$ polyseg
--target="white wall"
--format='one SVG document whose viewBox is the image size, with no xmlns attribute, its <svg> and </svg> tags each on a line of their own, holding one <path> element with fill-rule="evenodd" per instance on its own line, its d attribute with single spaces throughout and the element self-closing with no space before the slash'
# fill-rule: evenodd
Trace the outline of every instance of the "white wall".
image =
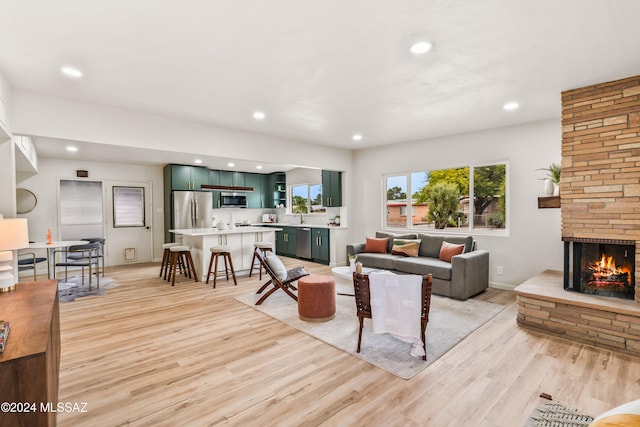
<svg viewBox="0 0 640 427">
<path fill-rule="evenodd" d="M 382 211 L 384 207 L 382 187 L 382 175 L 487 163 L 507 160 L 510 169 L 508 195 L 510 228 L 508 236 L 475 235 L 480 248 L 490 251 L 490 281 L 492 286 L 509 288 L 546 269 L 562 269 L 562 253 L 560 209 L 537 209 L 537 199 L 542 193 L 544 172 L 535 171 L 561 159 L 561 127 L 559 119 L 522 125 L 431 139 L 423 141 L 359 150 L 354 154 L 354 175 L 351 191 L 352 197 L 350 216 L 359 220 L 350 222 L 351 241 L 364 241 L 364 236 L 370 236 L 382 227 Z M 496 273 L 496 266 L 502 266 L 505 273 L 499 277 Z"/>
<path fill-rule="evenodd" d="M 10 115 L 12 96 L 12 92 L 8 81 L 0 70 L 0 143 L 10 134 Z"/>
<path fill-rule="evenodd" d="M 15 161 L 15 147 L 11 140 L 11 135 L 8 117 L 11 99 L 11 90 L 8 82 L 0 70 L 0 213 L 6 218 L 14 217 L 16 212 L 15 183 L 16 168 Z"/>
<path fill-rule="evenodd" d="M 29 239 L 35 241 L 42 241 L 46 239 L 47 230 L 51 228 L 54 239 L 58 239 L 57 218 L 58 207 L 57 202 L 57 183 L 59 178 L 75 178 L 77 169 L 88 170 L 90 180 L 117 181 L 126 181 L 152 182 L 153 217 L 152 222 L 154 246 L 153 259 L 161 259 L 162 255 L 161 245 L 164 241 L 163 184 L 163 172 L 161 167 L 127 165 L 42 158 L 39 162 L 39 169 L 38 174 L 18 183 L 17 187 L 29 189 L 35 194 L 38 199 L 37 207 L 31 212 L 21 216 L 29 219 Z"/>
</svg>

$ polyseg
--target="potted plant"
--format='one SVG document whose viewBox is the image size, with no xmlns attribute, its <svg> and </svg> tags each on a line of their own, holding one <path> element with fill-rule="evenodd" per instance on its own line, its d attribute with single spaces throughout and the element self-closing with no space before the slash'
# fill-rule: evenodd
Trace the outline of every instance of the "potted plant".
<svg viewBox="0 0 640 427">
<path fill-rule="evenodd" d="M 537 170 L 542 170 L 547 172 L 546 182 L 545 183 L 545 194 L 550 195 L 558 195 L 561 173 L 561 168 L 560 164 L 556 163 L 552 163 L 546 168 L 541 168 Z"/>
</svg>

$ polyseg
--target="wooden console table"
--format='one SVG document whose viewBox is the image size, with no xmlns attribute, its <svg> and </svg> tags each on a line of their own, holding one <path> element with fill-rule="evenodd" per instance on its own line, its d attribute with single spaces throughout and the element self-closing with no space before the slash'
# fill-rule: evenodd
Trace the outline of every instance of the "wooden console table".
<svg viewBox="0 0 640 427">
<path fill-rule="evenodd" d="M 0 402 L 34 403 L 35 411 L 10 412 L 0 411 L 0 426 L 56 426 L 56 413 L 52 411 L 41 411 L 41 402 L 45 408 L 49 402 L 55 410 L 58 398 L 60 350 L 59 308 L 57 286 L 57 280 L 18 283 L 14 292 L 0 294 L 0 320 L 10 321 L 11 329 L 4 352 L 0 354 Z"/>
</svg>

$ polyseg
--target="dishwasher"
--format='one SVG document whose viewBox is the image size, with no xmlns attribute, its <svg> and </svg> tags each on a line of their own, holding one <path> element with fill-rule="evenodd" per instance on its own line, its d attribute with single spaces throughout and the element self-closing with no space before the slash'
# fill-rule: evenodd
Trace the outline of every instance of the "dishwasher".
<svg viewBox="0 0 640 427">
<path fill-rule="evenodd" d="M 299 258 L 311 259 L 311 228 L 304 227 L 300 227 L 296 229 L 296 256 Z"/>
</svg>

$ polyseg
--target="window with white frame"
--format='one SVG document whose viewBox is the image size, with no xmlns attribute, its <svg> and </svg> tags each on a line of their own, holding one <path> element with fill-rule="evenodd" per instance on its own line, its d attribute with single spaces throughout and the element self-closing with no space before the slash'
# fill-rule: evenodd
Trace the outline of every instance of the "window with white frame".
<svg viewBox="0 0 640 427">
<path fill-rule="evenodd" d="M 113 186 L 113 227 L 145 227 L 145 193 L 143 187 Z"/>
<path fill-rule="evenodd" d="M 102 182 L 98 181 L 74 180 L 61 179 L 59 182 L 59 206 L 60 238 L 63 240 L 78 240 L 85 237 L 102 237 L 104 234 L 103 221 L 103 197 Z"/>
<path fill-rule="evenodd" d="M 292 214 L 298 213 L 305 214 L 322 213 L 326 212 L 326 208 L 322 204 L 322 184 L 300 184 L 290 186 L 291 210 Z"/>
<path fill-rule="evenodd" d="M 382 227 L 391 228 L 405 228 L 421 230 L 457 230 L 464 231 L 475 230 L 505 230 L 507 226 L 507 163 L 498 163 L 489 165 L 469 166 L 384 176 L 386 208 Z"/>
</svg>

